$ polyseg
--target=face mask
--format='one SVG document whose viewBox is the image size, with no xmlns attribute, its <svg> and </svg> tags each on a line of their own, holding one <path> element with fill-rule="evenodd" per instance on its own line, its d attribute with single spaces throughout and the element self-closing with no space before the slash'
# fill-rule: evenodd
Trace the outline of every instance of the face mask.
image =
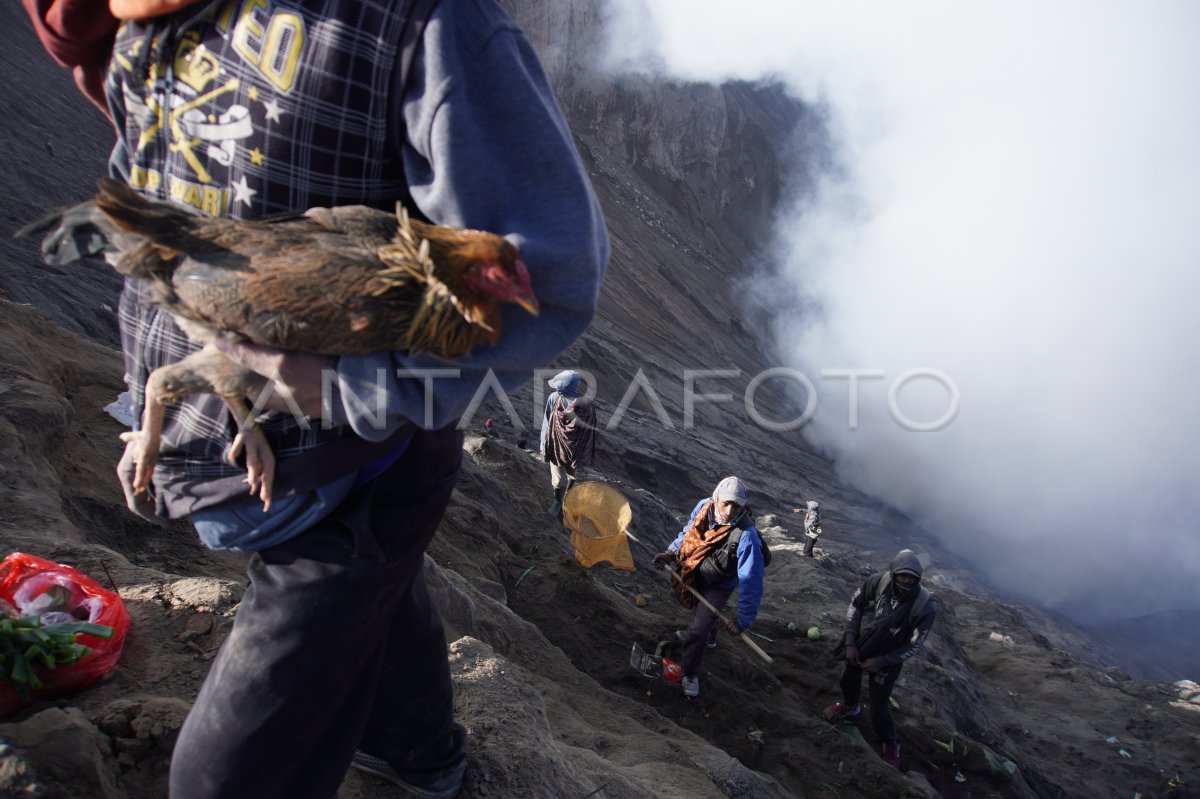
<svg viewBox="0 0 1200 799">
<path fill-rule="evenodd" d="M 745 512 L 745 508 L 739 507 L 727 515 L 723 516 L 717 508 L 716 503 L 714 503 L 713 510 L 714 521 L 719 524 L 732 524 L 739 520 Z"/>
<path fill-rule="evenodd" d="M 893 593 L 898 599 L 906 599 L 916 590 L 920 580 L 918 577 L 905 589 L 896 578 L 896 575 L 893 573 L 892 583 Z"/>
</svg>

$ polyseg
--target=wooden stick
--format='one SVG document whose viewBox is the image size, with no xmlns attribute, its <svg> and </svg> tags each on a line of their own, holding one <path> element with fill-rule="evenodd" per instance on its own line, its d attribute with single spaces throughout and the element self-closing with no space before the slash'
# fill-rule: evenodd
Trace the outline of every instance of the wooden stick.
<svg viewBox="0 0 1200 799">
<path fill-rule="evenodd" d="M 672 578 L 694 595 L 697 599 L 718 617 L 723 623 L 727 621 L 724 615 L 704 597 L 701 593 L 691 586 L 685 583 L 675 570 L 671 569 L 669 571 Z M 768 664 L 773 664 L 773 659 L 756 644 L 753 641 L 745 631 L 740 633 L 740 638 L 758 655 Z"/>
</svg>

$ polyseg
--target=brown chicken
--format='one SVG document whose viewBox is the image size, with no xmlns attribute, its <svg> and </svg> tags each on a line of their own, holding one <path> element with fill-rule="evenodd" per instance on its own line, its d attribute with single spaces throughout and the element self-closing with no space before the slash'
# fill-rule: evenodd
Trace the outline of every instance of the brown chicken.
<svg viewBox="0 0 1200 799">
<path fill-rule="evenodd" d="M 160 444 L 164 405 L 196 393 L 213 393 L 224 399 L 239 427 L 233 455 L 245 447 L 249 487 L 269 508 L 275 458 L 255 423 L 246 397 L 257 397 L 268 380 L 225 357 L 212 342 L 219 336 L 272 348 L 335 355 L 354 355 L 394 349 L 456 358 L 481 345 L 496 345 L 501 335 L 501 304 L 513 302 L 536 316 L 539 310 L 522 257 L 514 246 L 494 233 L 432 225 L 411 220 L 400 205 L 395 215 L 362 206 L 323 208 L 272 221 L 244 221 L 200 216 L 174 204 L 147 199 L 119 181 L 103 179 L 96 198 L 22 231 L 30 234 L 58 224 L 42 245 L 47 262 L 62 265 L 101 245 L 120 274 L 148 282 L 150 301 L 169 312 L 188 336 L 203 347 L 182 360 L 155 370 L 148 378 L 141 431 L 122 435 L 124 441 L 137 441 L 135 491 L 148 487 Z"/>
</svg>

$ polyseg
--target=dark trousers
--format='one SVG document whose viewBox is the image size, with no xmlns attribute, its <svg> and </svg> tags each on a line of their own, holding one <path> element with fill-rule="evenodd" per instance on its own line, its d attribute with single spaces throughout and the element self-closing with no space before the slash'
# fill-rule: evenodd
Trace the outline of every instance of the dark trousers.
<svg viewBox="0 0 1200 799">
<path fill-rule="evenodd" d="M 251 556 L 248 568 L 250 581 L 233 626 L 181 730 L 171 763 L 170 792 L 172 799 L 236 799 L 240 797 L 334 797 L 356 747 L 388 761 L 400 774 L 412 777 L 454 766 L 465 757 L 465 735 L 452 718 L 453 698 L 442 622 L 428 595 L 423 577 L 424 554 L 448 502 L 460 468 L 462 433 L 449 429 L 417 432 L 401 459 L 382 475 L 349 497 L 332 515 L 295 538 Z"/>
<path fill-rule="evenodd" d="M 818 537 L 812 537 L 806 536 L 806 541 L 803 550 L 803 554 L 809 557 L 813 557 L 814 555 L 813 551 Z"/>
<path fill-rule="evenodd" d="M 892 743 L 899 741 L 895 723 L 889 709 L 889 698 L 903 666 L 899 664 L 877 672 L 869 672 L 868 694 L 871 720 L 876 733 L 883 742 Z M 858 704 L 861 691 L 861 679 L 864 669 L 847 663 L 840 682 L 844 701 L 847 707 L 852 707 Z"/>
<path fill-rule="evenodd" d="M 710 635 L 719 622 L 715 614 L 701 603 L 696 607 L 685 637 L 682 643 L 681 668 L 685 676 L 697 676 L 705 653 Z M 734 589 L 716 588 L 703 588 L 700 592 L 715 608 L 722 609 L 732 593 Z"/>
</svg>

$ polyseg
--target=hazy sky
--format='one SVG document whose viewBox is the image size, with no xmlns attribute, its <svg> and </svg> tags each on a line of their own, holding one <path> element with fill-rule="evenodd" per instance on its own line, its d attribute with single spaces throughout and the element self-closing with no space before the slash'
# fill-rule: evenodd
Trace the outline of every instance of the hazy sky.
<svg viewBox="0 0 1200 799">
<path fill-rule="evenodd" d="M 1079 613 L 1130 615 L 1165 607 L 1200 607 L 1200 195 L 1200 5 L 1193 2 L 846 3 L 748 0 L 736 6 L 704 0 L 617 0 L 614 64 L 696 80 L 779 78 L 798 99 L 827 106 L 839 175 L 826 177 L 816 197 L 788 204 L 777 225 L 776 266 L 793 285 L 795 309 L 784 309 L 777 333 L 788 362 L 815 380 L 821 405 L 806 435 L 833 453 L 845 477 L 905 510 L 991 572 L 998 583 Z M 958 391 L 958 414 L 937 432 L 907 431 L 888 410 L 888 390 L 911 369 L 937 369 L 948 381 L 919 376 L 901 385 L 895 401 L 903 419 L 932 424 L 951 409 L 951 389 Z M 819 378 L 828 369 L 874 369 L 884 377 L 860 381 L 859 429 L 850 430 L 844 380 Z"/>
</svg>

